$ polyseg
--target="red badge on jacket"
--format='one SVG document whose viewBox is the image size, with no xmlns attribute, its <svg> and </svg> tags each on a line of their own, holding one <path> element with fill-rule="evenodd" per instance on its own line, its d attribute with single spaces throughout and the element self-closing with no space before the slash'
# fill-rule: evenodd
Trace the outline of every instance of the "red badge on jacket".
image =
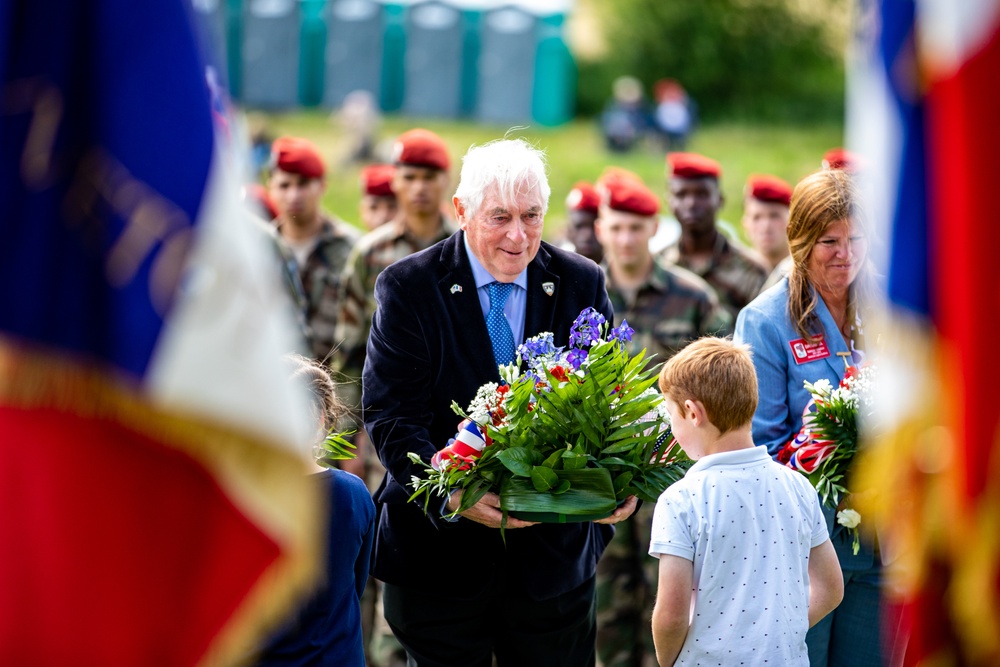
<svg viewBox="0 0 1000 667">
<path fill-rule="evenodd" d="M 818 342 L 810 342 L 800 338 L 789 342 L 795 361 L 797 365 L 829 357 L 830 352 L 824 338 L 820 338 Z"/>
</svg>

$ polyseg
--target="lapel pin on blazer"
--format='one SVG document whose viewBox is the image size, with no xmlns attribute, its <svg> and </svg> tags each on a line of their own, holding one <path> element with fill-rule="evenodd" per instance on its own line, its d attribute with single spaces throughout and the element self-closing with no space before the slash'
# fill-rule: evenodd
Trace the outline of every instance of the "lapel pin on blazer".
<svg viewBox="0 0 1000 667">
<path fill-rule="evenodd" d="M 453 284 L 450 289 L 451 294 L 462 292 L 462 286 L 458 284 Z"/>
<path fill-rule="evenodd" d="M 542 287 L 547 296 L 553 296 L 555 290 L 555 286 L 553 282 L 542 282 Z"/>
</svg>

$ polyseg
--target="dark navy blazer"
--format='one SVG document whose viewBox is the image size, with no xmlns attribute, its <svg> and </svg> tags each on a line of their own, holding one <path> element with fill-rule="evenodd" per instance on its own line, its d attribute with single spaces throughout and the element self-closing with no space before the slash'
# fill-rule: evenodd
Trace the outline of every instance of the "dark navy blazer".
<svg viewBox="0 0 1000 667">
<path fill-rule="evenodd" d="M 363 409 L 365 426 L 387 473 L 376 495 L 379 512 L 372 575 L 388 583 L 470 597 L 481 591 L 493 571 L 506 574 L 502 581 L 521 587 L 535 599 L 545 599 L 568 591 L 589 580 L 614 529 L 593 523 L 549 524 L 507 531 L 505 546 L 499 531 L 463 518 L 451 523 L 440 519 L 440 506 L 433 500 L 426 516 L 422 504 L 408 503 L 410 477 L 420 471 L 406 456 L 412 450 L 426 461 L 454 435 L 460 418 L 449 408 L 453 400 L 466 409 L 480 385 L 500 379 L 461 231 L 446 240 L 391 265 L 379 275 L 375 288 L 376 305 L 363 374 Z M 567 345 L 571 323 L 585 307 L 593 306 L 611 320 L 613 311 L 606 292 L 603 272 L 592 261 L 543 243 L 528 269 L 524 339 L 546 331 L 553 331 L 556 345 Z"/>
</svg>

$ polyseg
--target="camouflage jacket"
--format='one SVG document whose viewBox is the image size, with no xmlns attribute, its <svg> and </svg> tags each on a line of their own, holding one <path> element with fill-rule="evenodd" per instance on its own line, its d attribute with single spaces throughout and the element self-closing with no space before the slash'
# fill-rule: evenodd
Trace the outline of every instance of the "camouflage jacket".
<svg viewBox="0 0 1000 667">
<path fill-rule="evenodd" d="M 710 261 L 706 264 L 697 266 L 681 253 L 679 241 L 665 248 L 658 257 L 669 265 L 675 265 L 694 272 L 706 281 L 715 290 L 722 305 L 730 314 L 734 321 L 740 310 L 757 296 L 768 275 L 767 267 L 749 251 L 728 240 L 722 233 L 718 233 Z"/>
<path fill-rule="evenodd" d="M 335 328 L 339 311 L 340 286 L 341 276 L 351 250 L 362 234 L 355 228 L 340 220 L 330 216 L 324 216 L 323 226 L 316 246 L 308 256 L 304 265 L 299 267 L 299 274 L 305 297 L 305 313 L 311 354 L 315 359 L 326 362 L 336 346 Z"/>
<path fill-rule="evenodd" d="M 300 343 L 296 346 L 295 352 L 306 355 L 311 353 L 309 342 L 310 338 L 309 327 L 306 321 L 307 301 L 293 252 L 278 233 L 276 227 L 271 223 L 251 214 L 249 219 L 255 230 L 265 237 L 273 258 L 279 264 L 284 290 L 288 297 L 288 305 L 294 319 Z"/>
<path fill-rule="evenodd" d="M 657 355 L 653 361 L 657 364 L 665 361 L 690 342 L 704 335 L 730 335 L 733 330 L 733 318 L 721 305 L 713 289 L 703 280 L 689 271 L 654 261 L 653 270 L 629 302 L 627 295 L 615 285 L 608 267 L 604 265 L 608 294 L 614 309 L 615 325 L 620 324 L 623 318 L 636 331 L 628 348 L 631 355 L 645 348 L 647 355 Z"/>
<path fill-rule="evenodd" d="M 360 379 L 365 359 L 367 341 L 375 308 L 374 289 L 376 279 L 381 271 L 393 263 L 449 237 L 458 230 L 457 224 L 443 215 L 441 227 L 436 237 L 428 241 L 417 238 L 397 219 L 367 233 L 358 241 L 345 266 L 341 281 L 340 310 L 336 332 L 339 345 L 334 355 L 332 367 L 339 373 L 338 381 L 343 382 L 341 394 L 349 406 L 360 406 Z"/>
</svg>

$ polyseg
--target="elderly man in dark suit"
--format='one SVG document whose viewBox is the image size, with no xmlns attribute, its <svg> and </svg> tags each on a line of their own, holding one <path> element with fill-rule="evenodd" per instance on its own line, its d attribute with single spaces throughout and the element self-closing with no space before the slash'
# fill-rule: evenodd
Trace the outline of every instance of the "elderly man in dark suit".
<svg viewBox="0 0 1000 667">
<path fill-rule="evenodd" d="M 540 332 L 553 331 L 557 343 L 567 341 L 572 320 L 587 306 L 613 317 L 601 270 L 593 262 L 540 241 L 549 192 L 542 153 L 521 140 L 501 140 L 470 149 L 464 160 L 461 179 L 453 201 L 461 230 L 450 238 L 390 266 L 379 276 L 375 291 L 377 303 L 363 376 L 364 422 L 387 473 L 376 495 L 379 511 L 373 574 L 385 583 L 385 617 L 408 653 L 411 666 L 489 667 L 494 653 L 499 665 L 576 667 L 595 664 L 594 576 L 598 559 L 614 532 L 610 526 L 634 512 L 634 497 L 601 523 L 533 524 L 508 518 L 505 544 L 501 539 L 499 498 L 490 493 L 456 519 L 445 516 L 459 506 L 460 490 L 443 506 L 424 513 L 422 505 L 408 503 L 410 478 L 420 471 L 406 456 L 416 451 L 425 462 L 455 434 L 458 419 L 449 407 L 453 400 L 467 406 L 481 384 L 500 380 L 496 364 L 513 354 L 511 347 Z"/>
</svg>

